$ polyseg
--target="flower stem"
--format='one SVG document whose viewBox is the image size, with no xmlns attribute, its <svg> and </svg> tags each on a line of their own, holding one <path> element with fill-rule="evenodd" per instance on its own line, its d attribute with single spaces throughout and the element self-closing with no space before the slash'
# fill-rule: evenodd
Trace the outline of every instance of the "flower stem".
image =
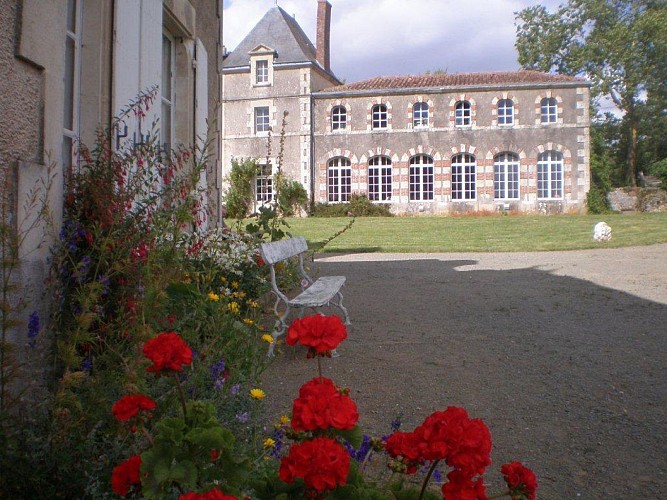
<svg viewBox="0 0 667 500">
<path fill-rule="evenodd" d="M 322 373 L 321 360 L 321 356 L 317 356 L 318 370 L 320 381 L 322 381 Z"/>
<path fill-rule="evenodd" d="M 426 490 L 427 485 L 429 481 L 439 462 L 439 460 L 435 460 L 431 466 L 424 480 L 421 490 L 419 498 L 419 500 L 422 500 Z"/>
<path fill-rule="evenodd" d="M 184 391 L 180 380 L 178 376 L 178 373 L 174 372 L 173 375 L 175 379 L 179 394 L 179 399 L 182 407 L 184 420 L 187 416 L 187 413 L 185 397 Z"/>
</svg>

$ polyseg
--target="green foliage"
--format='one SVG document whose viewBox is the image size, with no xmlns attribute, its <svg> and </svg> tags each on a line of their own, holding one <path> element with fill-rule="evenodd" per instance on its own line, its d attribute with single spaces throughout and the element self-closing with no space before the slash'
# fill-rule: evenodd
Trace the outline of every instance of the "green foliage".
<svg viewBox="0 0 667 500">
<path fill-rule="evenodd" d="M 649 171 L 655 175 L 660 179 L 660 185 L 662 189 L 667 190 L 667 158 L 663 160 L 655 163 L 651 166 Z"/>
<path fill-rule="evenodd" d="M 301 183 L 295 180 L 289 179 L 282 174 L 276 177 L 277 197 L 278 206 L 284 218 L 293 216 L 302 210 L 306 211 L 307 208 L 308 196 L 307 192 Z"/>
<path fill-rule="evenodd" d="M 314 205 L 312 212 L 313 217 L 341 217 L 345 216 L 362 217 L 392 217 L 393 215 L 390 211 L 388 204 L 377 204 L 370 201 L 366 195 L 362 194 L 352 194 L 348 203 L 333 204 L 319 203 Z"/>
<path fill-rule="evenodd" d="M 225 195 L 225 206 L 228 217 L 239 220 L 245 218 L 251 211 L 253 200 L 253 181 L 259 170 L 259 163 L 254 159 L 232 159 L 231 169 L 226 179 L 229 184 L 229 187 Z"/>
</svg>

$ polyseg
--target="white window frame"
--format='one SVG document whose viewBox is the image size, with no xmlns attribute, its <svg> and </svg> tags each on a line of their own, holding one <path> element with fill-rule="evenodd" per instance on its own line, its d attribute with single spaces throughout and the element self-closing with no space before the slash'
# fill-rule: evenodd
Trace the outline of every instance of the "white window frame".
<svg viewBox="0 0 667 500">
<path fill-rule="evenodd" d="M 413 104 L 413 128 L 425 128 L 429 127 L 430 113 L 430 108 L 427 102 L 418 102 Z"/>
<path fill-rule="evenodd" d="M 368 166 L 368 197 L 370 201 L 390 201 L 392 196 L 392 160 L 387 156 L 375 156 L 369 159 Z"/>
<path fill-rule="evenodd" d="M 502 200 L 509 199 L 519 199 L 519 187 L 520 161 L 518 155 L 507 152 L 494 156 L 494 199 L 498 199 Z"/>
<path fill-rule="evenodd" d="M 255 85 L 260 86 L 265 86 L 270 85 L 269 64 L 268 59 L 257 59 L 255 62 Z"/>
<path fill-rule="evenodd" d="M 556 97 L 543 97 L 540 102 L 541 124 L 549 124 L 558 122 L 558 103 Z"/>
<path fill-rule="evenodd" d="M 409 166 L 409 201 L 429 201 L 434 199 L 434 165 L 432 156 L 421 154 L 410 157 Z"/>
<path fill-rule="evenodd" d="M 271 115 L 270 106 L 256 106 L 253 110 L 253 123 L 255 135 L 262 136 L 267 135 L 271 129 Z"/>
<path fill-rule="evenodd" d="M 67 45 L 72 43 L 72 59 L 70 68 L 65 67 L 65 72 L 71 69 L 71 82 L 68 86 L 68 78 L 64 77 L 63 102 L 63 127 L 62 160 L 65 171 L 79 166 L 79 160 L 75 145 L 80 136 L 80 109 L 81 103 L 80 94 L 81 74 L 82 14 L 83 0 L 67 0 L 67 18 L 71 9 L 74 15 L 74 25 L 70 26 L 70 19 L 66 19 L 65 50 L 67 54 Z M 69 60 L 65 56 L 65 66 Z"/>
<path fill-rule="evenodd" d="M 175 125 L 174 114 L 175 88 L 175 37 L 168 31 L 163 28 L 162 47 L 162 67 L 161 74 L 160 99 L 161 103 L 160 112 L 160 146 L 163 150 L 173 147 L 174 141 L 174 129 Z M 165 61 L 165 44 L 169 44 L 169 60 Z M 164 79 L 168 79 L 169 85 L 169 90 L 165 92 L 166 87 Z"/>
<path fill-rule="evenodd" d="M 268 163 L 260 163 L 258 167 L 257 173 L 255 177 L 255 199 L 258 205 L 270 204 L 274 200 L 272 164 Z"/>
<path fill-rule="evenodd" d="M 538 155 L 537 168 L 537 195 L 538 199 L 563 199 L 563 157 L 562 153 L 552 150 L 548 150 Z"/>
<path fill-rule="evenodd" d="M 381 103 L 373 105 L 371 113 L 371 128 L 374 130 L 382 130 L 388 128 L 388 108 L 386 104 Z"/>
<path fill-rule="evenodd" d="M 468 127 L 472 125 L 472 105 L 470 101 L 466 100 L 461 100 L 456 102 L 455 107 L 455 125 L 458 127 Z"/>
<path fill-rule="evenodd" d="M 476 200 L 476 160 L 475 156 L 468 153 L 461 153 L 452 157 L 451 172 L 451 192 L 452 200 L 457 201 L 461 201 Z"/>
<path fill-rule="evenodd" d="M 338 203 L 349 202 L 351 193 L 351 162 L 348 158 L 342 157 L 336 157 L 329 160 L 327 167 L 327 198 L 329 203 Z"/>
<path fill-rule="evenodd" d="M 497 106 L 497 122 L 499 126 L 512 126 L 514 123 L 514 103 L 512 99 L 507 98 L 499 100 Z"/>
<path fill-rule="evenodd" d="M 342 105 L 337 105 L 332 108 L 331 115 L 331 127 L 332 131 L 341 130 L 345 130 L 347 127 L 347 109 Z"/>
</svg>

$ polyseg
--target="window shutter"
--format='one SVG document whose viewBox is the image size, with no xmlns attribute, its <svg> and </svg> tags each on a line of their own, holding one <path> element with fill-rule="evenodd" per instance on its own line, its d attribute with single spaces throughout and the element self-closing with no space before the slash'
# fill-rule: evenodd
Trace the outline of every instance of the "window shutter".
<svg viewBox="0 0 667 500">
<path fill-rule="evenodd" d="M 202 157 L 206 157 L 204 149 L 207 141 L 208 125 L 208 62 L 206 49 L 200 39 L 196 39 L 196 65 L 195 76 L 196 80 L 195 97 L 195 128 L 196 146 Z M 199 216 L 203 218 L 203 223 L 199 230 L 206 231 L 208 224 L 207 207 L 208 203 L 207 188 L 207 170 L 205 166 L 202 170 L 198 185 L 198 189 L 202 196 L 202 205 Z"/>
</svg>

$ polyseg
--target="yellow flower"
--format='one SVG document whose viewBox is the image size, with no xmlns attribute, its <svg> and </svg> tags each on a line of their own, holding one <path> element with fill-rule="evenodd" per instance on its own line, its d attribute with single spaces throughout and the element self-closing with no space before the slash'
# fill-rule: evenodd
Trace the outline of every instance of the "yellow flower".
<svg viewBox="0 0 667 500">
<path fill-rule="evenodd" d="M 232 314 L 237 315 L 239 314 L 240 310 L 238 303 L 234 302 L 230 302 L 227 306 L 228 309 Z"/>
<path fill-rule="evenodd" d="M 216 302 L 220 299 L 219 295 L 214 293 L 215 292 L 209 292 L 208 295 L 209 300 Z"/>
<path fill-rule="evenodd" d="M 227 282 L 227 278 L 223 276 L 223 277 L 220 278 L 220 280 L 222 284 L 226 284 Z"/>
<path fill-rule="evenodd" d="M 254 325 L 254 321 L 252 319 L 248 318 L 245 318 L 241 321 L 245 324 L 249 326 L 253 326 Z"/>
<path fill-rule="evenodd" d="M 239 287 L 239 283 L 237 281 L 233 281 L 231 285 L 233 289 L 238 289 Z"/>
<path fill-rule="evenodd" d="M 244 291 L 241 291 L 237 292 L 237 294 L 238 298 L 242 299 L 245 298 L 246 294 Z"/>
<path fill-rule="evenodd" d="M 269 334 L 265 334 L 260 338 L 265 341 L 271 344 L 272 343 L 274 342 L 273 336 Z"/>
<path fill-rule="evenodd" d="M 264 391 L 263 390 L 258 388 L 255 388 L 250 391 L 250 395 L 253 399 L 260 400 L 264 399 L 265 395 L 266 395 Z"/>
<path fill-rule="evenodd" d="M 274 447 L 276 443 L 274 439 L 270 438 L 266 438 L 263 443 L 264 447 L 267 448 L 272 448 Z"/>
<path fill-rule="evenodd" d="M 254 308 L 259 308 L 259 304 L 257 301 L 253 300 L 248 300 L 247 303 L 249 307 Z"/>
<path fill-rule="evenodd" d="M 286 425 L 290 422 L 290 418 L 288 416 L 284 415 L 280 417 L 280 422 L 282 425 Z"/>
</svg>

